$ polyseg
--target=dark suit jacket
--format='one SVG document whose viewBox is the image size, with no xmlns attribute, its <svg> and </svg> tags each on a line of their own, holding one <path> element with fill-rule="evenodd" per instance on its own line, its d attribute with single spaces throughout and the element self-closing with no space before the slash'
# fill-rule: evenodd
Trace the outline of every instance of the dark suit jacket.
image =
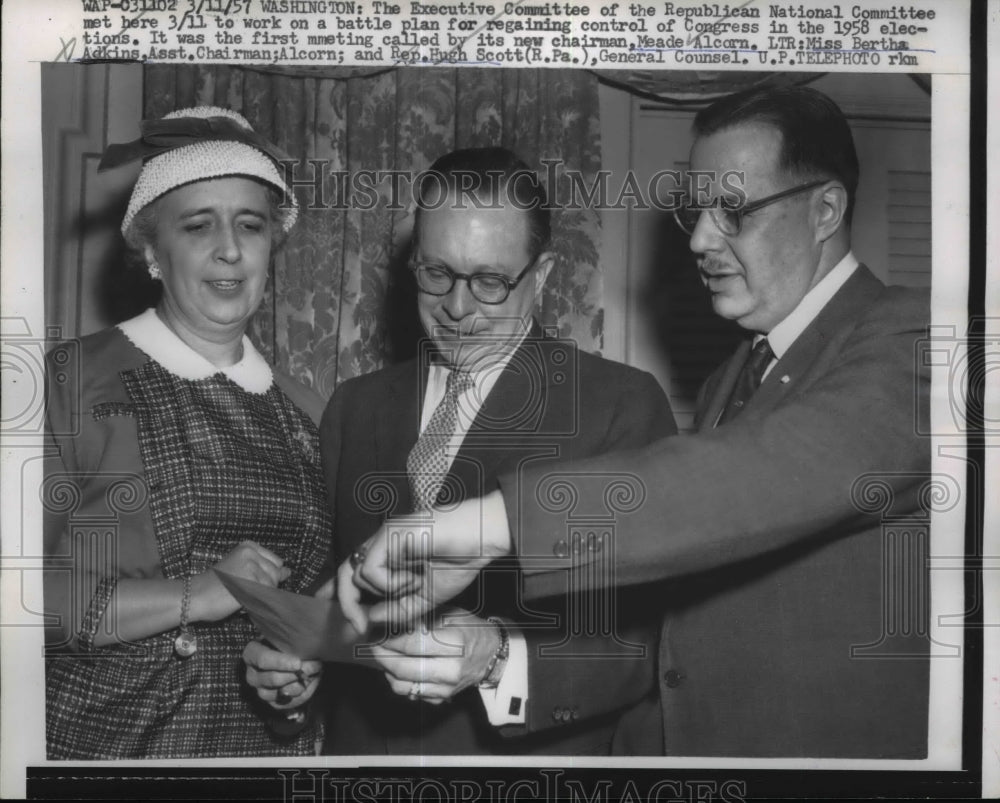
<svg viewBox="0 0 1000 803">
<path fill-rule="evenodd" d="M 599 493 L 585 472 L 632 471 L 649 489 L 644 501 L 617 516 L 614 533 L 617 583 L 660 583 L 663 615 L 657 693 L 622 718 L 615 750 L 629 754 L 920 758 L 926 755 L 928 704 L 927 518 L 917 495 L 929 472 L 930 446 L 916 417 L 929 390 L 928 369 L 918 366 L 914 343 L 925 334 L 930 316 L 927 292 L 886 288 L 862 265 L 774 367 L 739 417 L 714 429 L 749 345 L 712 377 L 702 397 L 701 429 L 696 435 L 665 440 L 640 451 L 607 456 L 570 467 L 580 497 Z M 549 593 L 564 580 L 539 561 L 561 549 L 555 533 L 567 530 L 563 513 L 548 509 L 544 473 L 528 468 L 501 478 L 513 534 L 527 574 L 527 596 Z M 602 554 L 584 551 L 574 563 L 578 574 Z M 899 516 L 900 528 L 882 520 Z"/>
<path fill-rule="evenodd" d="M 499 729 L 489 725 L 478 690 L 470 687 L 449 704 L 437 706 L 410 701 L 393 693 L 382 674 L 362 667 L 329 667 L 327 692 L 331 698 L 326 751 L 333 754 L 375 754 L 608 753 L 616 716 L 652 687 L 659 616 L 653 611 L 643 618 L 624 594 L 614 601 L 631 612 L 618 617 L 622 640 L 641 649 L 627 648 L 611 638 L 572 638 L 546 657 L 537 658 L 538 647 L 565 641 L 564 623 L 568 612 L 564 596 L 527 610 L 517 603 L 516 563 L 507 568 L 495 566 L 456 603 L 482 616 L 497 615 L 539 627 L 528 631 L 530 697 L 526 710 L 527 726 Z M 643 445 L 676 432 L 668 401 L 653 376 L 579 351 L 565 341 L 541 338 L 537 329 L 516 352 L 494 386 L 462 444 L 442 493 L 456 499 L 476 497 L 495 489 L 497 477 L 524 464 L 539 465 Z M 339 562 L 373 533 L 387 516 L 412 510 L 405 461 L 417 438 L 427 375 L 426 360 L 417 359 L 345 382 L 332 397 L 321 423 L 321 445 L 325 472 L 335 519 L 335 559 Z M 598 653 L 598 658 L 566 658 L 573 652 Z"/>
</svg>

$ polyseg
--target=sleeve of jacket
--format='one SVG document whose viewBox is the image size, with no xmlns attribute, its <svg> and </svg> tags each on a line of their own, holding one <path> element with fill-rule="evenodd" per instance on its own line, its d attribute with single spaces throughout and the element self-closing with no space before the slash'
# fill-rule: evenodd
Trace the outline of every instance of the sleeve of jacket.
<svg viewBox="0 0 1000 803">
<path fill-rule="evenodd" d="M 321 461 L 329 506 L 333 515 L 334 529 L 332 536 L 332 547 L 328 554 L 329 565 L 324 576 L 335 576 L 337 568 L 344 557 L 339 542 L 336 524 L 337 498 L 337 485 L 343 451 L 343 431 L 345 410 L 349 409 L 347 400 L 351 394 L 350 381 L 339 385 L 324 409 L 319 426 L 319 436 Z"/>
<path fill-rule="evenodd" d="M 634 584 L 667 579 L 724 566 L 813 539 L 832 538 L 858 530 L 865 512 L 855 497 L 857 481 L 871 471 L 885 478 L 885 490 L 902 508 L 912 509 L 929 467 L 929 444 L 919 433 L 915 411 L 928 408 L 917 400 L 929 394 L 929 370 L 917 364 L 915 346 L 928 325 L 926 296 L 890 292 L 890 303 L 875 304 L 845 336 L 827 370 L 790 394 L 766 415 L 751 417 L 749 413 L 724 426 L 700 435 L 665 439 L 639 450 L 609 454 L 562 467 L 571 474 L 572 491 L 581 499 L 594 494 L 594 475 L 611 472 L 631 473 L 643 487 L 640 501 L 616 515 L 614 572 L 596 577 L 597 583 Z M 588 567 L 596 555 L 586 550 L 561 562 L 551 560 L 567 527 L 566 513 L 547 499 L 543 486 L 548 470 L 527 470 L 500 478 L 515 547 L 525 569 L 527 598 L 561 592 L 567 573 L 595 577 Z"/>
<path fill-rule="evenodd" d="M 79 636 L 83 626 L 83 617 L 79 607 L 72 604 L 71 585 L 66 567 L 72 563 L 72 547 L 69 522 L 73 504 L 55 504 L 65 496 L 78 497 L 82 494 L 74 479 L 78 474 L 74 439 L 71 435 L 80 429 L 80 400 L 74 397 L 74 388 L 79 387 L 78 362 L 78 344 L 70 342 L 56 347 L 46 357 L 46 402 L 43 501 L 43 532 L 45 561 L 44 584 L 46 613 L 54 624 L 45 629 L 48 645 L 80 650 Z M 73 578 L 86 589 L 96 588 L 102 577 Z M 64 382 L 55 381 L 58 374 L 66 377 Z M 61 374 L 57 366 L 68 366 Z"/>
<path fill-rule="evenodd" d="M 643 604 L 643 589 L 625 589 L 611 593 L 606 600 L 605 632 L 584 636 L 583 622 L 574 619 L 581 609 L 571 601 L 567 606 L 564 598 L 544 601 L 541 607 L 563 618 L 565 628 L 558 635 L 551 629 L 525 631 L 528 653 L 528 698 L 524 726 L 506 726 L 501 731 L 508 735 L 544 730 L 611 713 L 631 705 L 653 687 L 658 633 L 661 611 L 656 607 Z M 633 449 L 676 433 L 676 427 L 667 397 L 656 380 L 647 372 L 630 371 L 618 393 L 602 451 Z"/>
<path fill-rule="evenodd" d="M 44 477 L 42 492 L 45 568 L 43 573 L 45 610 L 47 615 L 46 638 L 48 649 L 90 652 L 116 588 L 120 571 L 116 551 L 106 540 L 110 531 L 120 538 L 122 534 L 104 526 L 118 481 L 139 499 L 144 494 L 135 478 L 141 470 L 138 465 L 123 465 L 120 454 L 108 436 L 112 430 L 112 421 L 95 424 L 90 409 L 94 401 L 84 380 L 87 371 L 108 373 L 99 357 L 86 361 L 79 341 L 67 341 L 55 347 L 46 357 L 46 417 Z M 121 527 L 131 538 L 139 535 L 128 530 L 134 518 L 122 515 Z M 103 521 L 100 527 L 80 525 L 89 519 Z"/>
</svg>

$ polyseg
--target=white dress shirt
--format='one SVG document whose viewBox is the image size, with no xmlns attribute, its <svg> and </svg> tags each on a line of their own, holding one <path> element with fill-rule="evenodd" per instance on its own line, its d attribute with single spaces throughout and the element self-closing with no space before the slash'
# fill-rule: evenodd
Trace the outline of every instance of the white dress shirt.
<svg viewBox="0 0 1000 803">
<path fill-rule="evenodd" d="M 789 315 L 775 326 L 766 336 L 774 356 L 761 378 L 766 378 L 776 363 L 788 350 L 794 342 L 814 320 L 830 300 L 857 269 L 859 262 L 850 250 L 835 267 L 811 289 L 807 293 Z M 754 338 L 753 345 L 757 344 L 765 335 L 759 335 Z"/>
</svg>

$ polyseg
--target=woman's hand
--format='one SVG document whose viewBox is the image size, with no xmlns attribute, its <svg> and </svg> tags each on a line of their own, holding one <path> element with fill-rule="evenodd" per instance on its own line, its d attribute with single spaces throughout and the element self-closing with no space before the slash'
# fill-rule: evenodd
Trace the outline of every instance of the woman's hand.
<svg viewBox="0 0 1000 803">
<path fill-rule="evenodd" d="M 291 573 L 278 555 L 252 541 L 244 541 L 212 567 L 232 575 L 273 587 L 286 579 Z M 237 611 L 241 606 L 224 586 L 214 571 L 209 571 L 193 576 L 191 582 L 190 621 L 217 621 Z"/>
<path fill-rule="evenodd" d="M 303 661 L 296 657 L 274 649 L 260 641 L 256 640 L 248 643 L 243 653 L 243 658 L 246 665 L 246 682 L 255 689 L 260 699 L 266 702 L 276 710 L 286 710 L 301 707 L 311 698 L 317 689 L 322 671 L 322 663 L 318 661 Z"/>
</svg>

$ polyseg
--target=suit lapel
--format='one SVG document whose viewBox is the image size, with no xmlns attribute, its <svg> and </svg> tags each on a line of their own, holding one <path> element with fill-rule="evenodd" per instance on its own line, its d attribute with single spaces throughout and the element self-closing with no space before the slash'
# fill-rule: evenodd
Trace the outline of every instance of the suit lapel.
<svg viewBox="0 0 1000 803">
<path fill-rule="evenodd" d="M 389 383 L 385 395 L 378 402 L 377 424 L 375 434 L 375 469 L 388 479 L 396 489 L 401 504 L 396 514 L 411 511 L 413 506 L 406 471 L 406 460 L 418 436 L 421 409 L 427 376 L 426 362 L 419 360 L 411 360 L 403 366 L 403 370 Z"/>
<path fill-rule="evenodd" d="M 751 347 L 752 339 L 748 338 L 741 342 L 733 356 L 722 366 L 717 375 L 709 380 L 712 385 L 706 395 L 706 403 L 703 414 L 699 418 L 697 427 L 698 431 L 709 431 L 715 427 L 732 392 L 740 372 L 748 357 Z"/>
<path fill-rule="evenodd" d="M 773 408 L 788 391 L 792 390 L 813 365 L 832 335 L 866 308 L 884 286 L 864 265 L 861 264 L 774 366 L 750 400 L 742 415 Z M 714 388 L 709 391 L 704 415 L 700 420 L 699 431 L 708 431 L 715 427 L 750 351 L 752 339 L 746 339 L 725 365 Z"/>
<path fill-rule="evenodd" d="M 861 264 L 774 366 L 748 403 L 746 412 L 771 409 L 802 379 L 813 366 L 833 335 L 859 316 L 884 286 L 864 265 Z"/>
<path fill-rule="evenodd" d="M 481 495 L 487 482 L 496 476 L 504 460 L 510 458 L 523 441 L 513 442 L 510 436 L 535 430 L 531 420 L 525 420 L 525 414 L 539 414 L 547 408 L 544 402 L 549 380 L 544 360 L 538 359 L 545 353 L 540 329 L 534 328 L 504 368 L 474 420 L 450 468 L 446 482 L 450 487 L 458 486 L 464 494 Z M 414 509 L 406 470 L 406 460 L 418 437 L 422 406 L 425 396 L 430 352 L 420 358 L 413 360 L 388 384 L 384 397 L 379 400 L 375 441 L 377 472 L 390 479 L 397 492 L 401 504 L 396 513 Z"/>
<path fill-rule="evenodd" d="M 475 492 L 497 475 L 503 462 L 518 453 L 518 449 L 524 445 L 524 439 L 517 439 L 517 435 L 538 431 L 537 420 L 547 409 L 546 401 L 550 378 L 547 371 L 548 361 L 544 359 L 546 344 L 536 323 L 527 337 L 504 368 L 477 414 L 459 450 L 450 472 L 466 488 Z"/>
</svg>

